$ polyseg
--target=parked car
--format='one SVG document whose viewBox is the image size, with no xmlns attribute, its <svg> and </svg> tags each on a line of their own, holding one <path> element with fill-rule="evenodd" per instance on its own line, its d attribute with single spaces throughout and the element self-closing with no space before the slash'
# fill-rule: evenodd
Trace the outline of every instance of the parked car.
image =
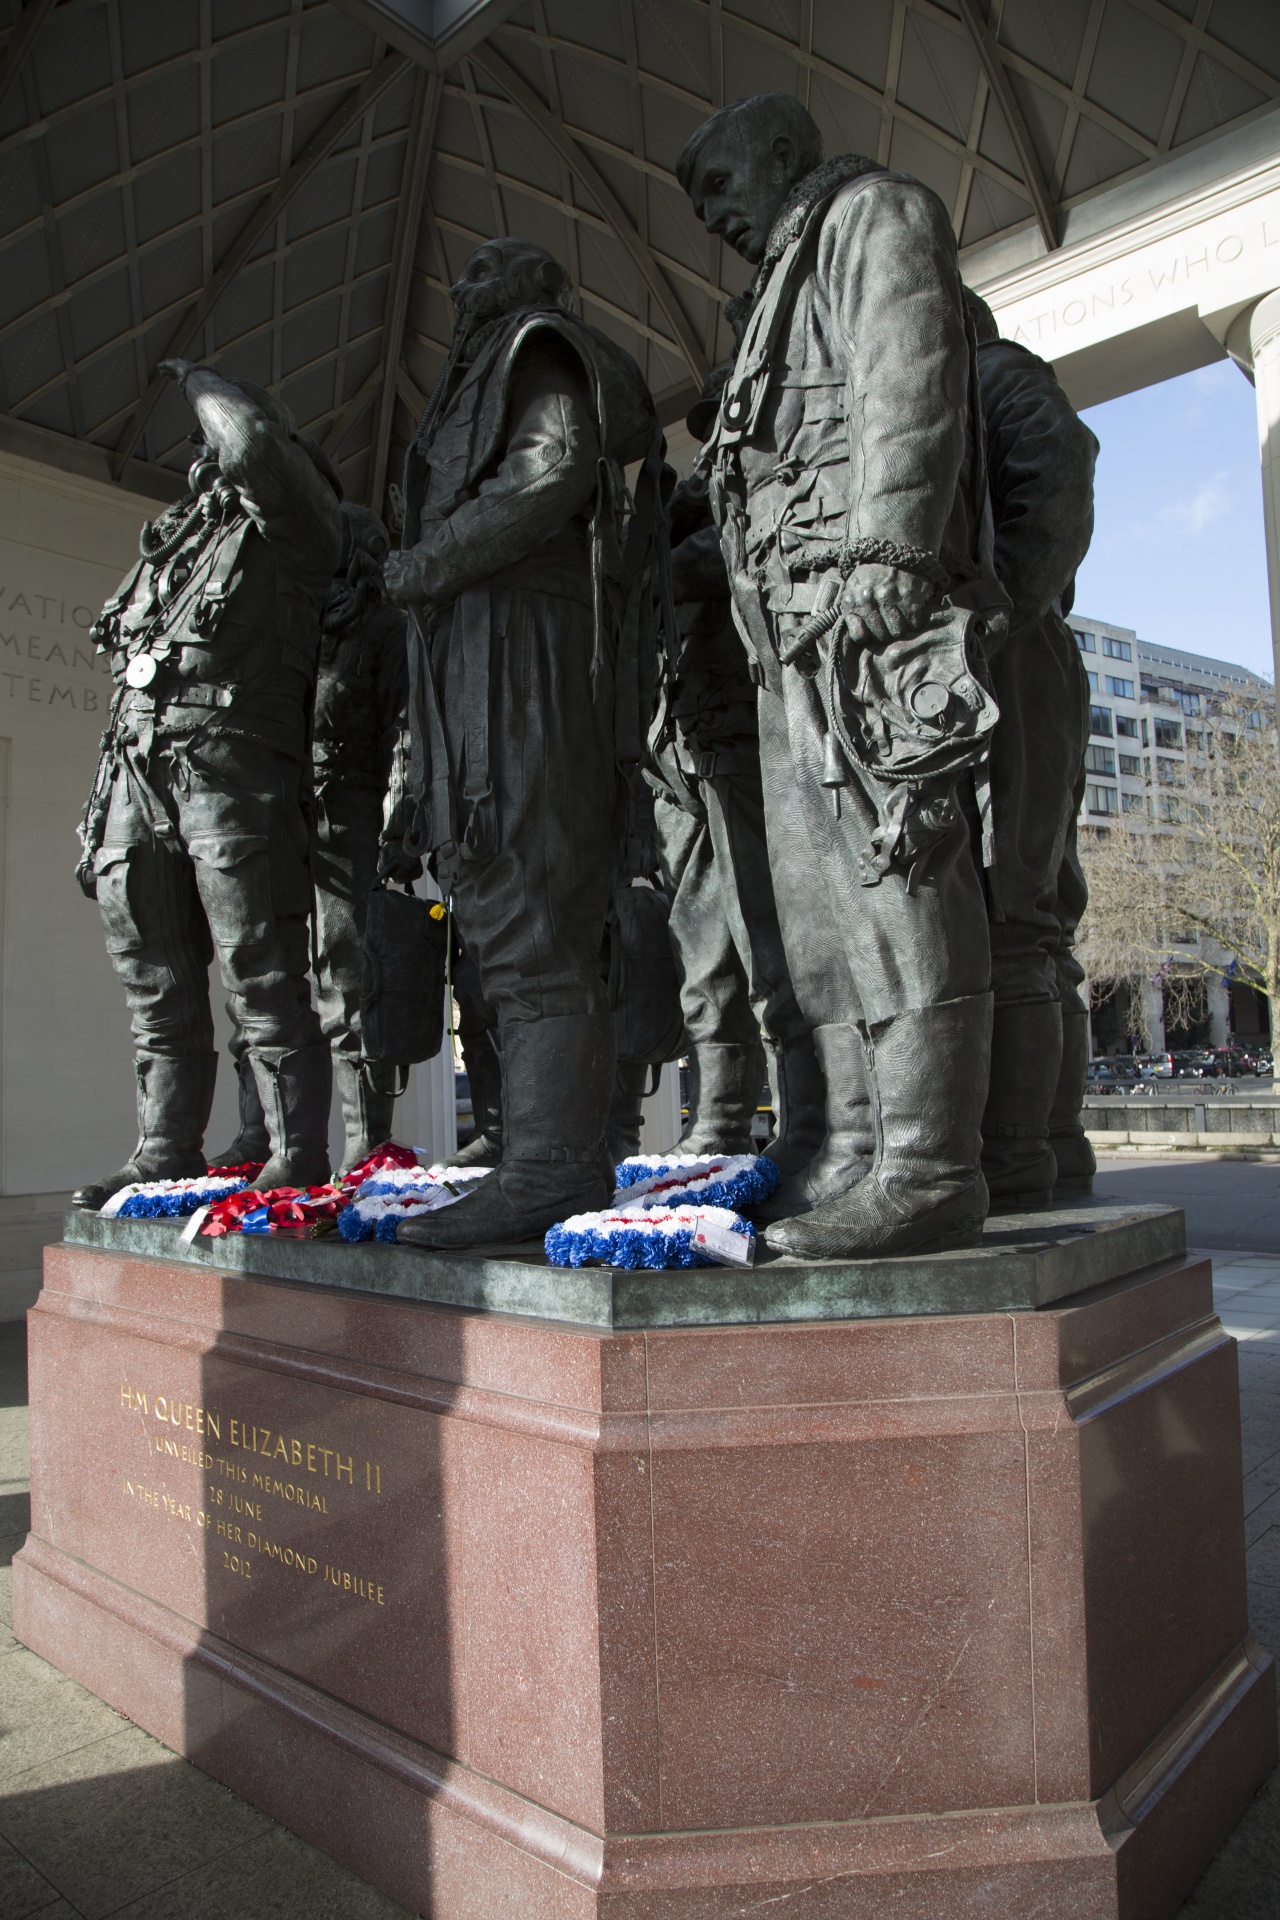
<svg viewBox="0 0 1280 1920">
<path fill-rule="evenodd" d="M 1132 1058 L 1117 1056 L 1091 1060 L 1086 1073 L 1086 1093 L 1107 1094 L 1135 1089 L 1141 1083 L 1141 1073 Z"/>
<path fill-rule="evenodd" d="M 1175 1071 L 1174 1056 L 1171 1052 L 1158 1052 L 1131 1056 L 1139 1067 L 1144 1077 L 1172 1077 Z"/>
<path fill-rule="evenodd" d="M 1238 1057 L 1241 1063 L 1241 1071 L 1245 1076 L 1272 1077 L 1273 1065 L 1271 1049 L 1261 1040 L 1254 1044 L 1232 1043 L 1232 1050 Z"/>
<path fill-rule="evenodd" d="M 1239 1078 L 1255 1073 L 1254 1057 L 1241 1048 L 1233 1046 L 1208 1049 L 1208 1062 L 1205 1071 L 1213 1077 Z"/>
</svg>

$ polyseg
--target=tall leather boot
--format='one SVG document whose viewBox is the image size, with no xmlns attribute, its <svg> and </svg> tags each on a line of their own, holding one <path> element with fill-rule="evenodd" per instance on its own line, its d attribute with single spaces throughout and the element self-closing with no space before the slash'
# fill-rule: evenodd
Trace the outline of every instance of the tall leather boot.
<svg viewBox="0 0 1280 1920">
<path fill-rule="evenodd" d="M 677 1147 L 684 1154 L 744 1154 L 753 1151 L 751 1128 L 766 1077 L 766 1057 L 763 1043 L 700 1043 L 690 1049 L 689 1062 L 692 1073 L 689 1119 Z"/>
<path fill-rule="evenodd" d="M 764 1155 L 776 1162 L 784 1179 L 803 1170 L 820 1150 L 827 1133 L 826 1084 L 813 1031 L 772 1045 L 772 1075 L 775 1091 L 777 1130 Z"/>
<path fill-rule="evenodd" d="M 328 1134 L 332 1086 L 331 1054 L 328 1042 L 322 1041 L 301 1049 L 254 1048 L 250 1055 L 266 1118 L 271 1148 L 270 1158 L 252 1184 L 257 1190 L 289 1185 L 299 1187 L 324 1184 L 330 1177 Z"/>
<path fill-rule="evenodd" d="M 495 1035 L 489 1030 L 483 1030 L 469 1039 L 462 1040 L 462 1053 L 469 1083 L 475 1132 L 472 1139 L 452 1156 L 450 1164 L 455 1166 L 496 1167 L 501 1160 L 503 1135 L 502 1066 Z"/>
<path fill-rule="evenodd" d="M 139 1139 L 130 1160 L 114 1174 L 81 1187 L 73 1195 L 73 1206 L 97 1211 L 122 1186 L 145 1181 L 198 1177 L 207 1171 L 202 1145 L 212 1106 L 217 1068 L 217 1056 L 160 1056 L 143 1054 L 136 1059 L 138 1095 Z"/>
<path fill-rule="evenodd" d="M 781 1062 L 784 1141 L 813 1142 L 807 1160 L 785 1176 L 769 1200 L 752 1211 L 756 1222 L 779 1221 L 801 1215 L 855 1185 L 870 1170 L 875 1154 L 875 1138 L 864 1043 L 856 1026 L 831 1023 L 814 1029 L 807 1048 L 799 1042 L 787 1043 Z M 787 1117 L 793 1103 L 800 1109 L 796 1121 Z"/>
<path fill-rule="evenodd" d="M 1056 1175 L 1055 1154 L 1049 1143 L 1049 1115 L 1061 1068 L 1063 1039 L 1061 1003 L 1056 999 L 996 1005 L 993 1022 L 990 1077 L 982 1126 L 982 1165 L 993 1213 L 1049 1206 Z"/>
<path fill-rule="evenodd" d="M 616 1048 L 613 1014 L 605 1013 L 507 1023 L 502 1034 L 504 1077 L 504 1149 L 500 1166 L 462 1201 L 400 1224 L 397 1239 L 421 1247 L 448 1249 L 533 1240 L 570 1214 L 602 1208 L 613 1198 L 614 1173 L 603 1143 L 615 1078 Z"/>
<path fill-rule="evenodd" d="M 606 1129 L 606 1145 L 610 1161 L 616 1167 L 623 1160 L 641 1152 L 643 1123 L 641 1110 L 654 1070 L 646 1062 L 620 1059 L 617 1063 L 614 1089 Z"/>
<path fill-rule="evenodd" d="M 339 1173 L 344 1175 L 368 1156 L 375 1148 L 385 1145 L 392 1137 L 395 1096 L 381 1091 L 370 1084 L 370 1078 L 359 1056 L 334 1049 L 332 1056 L 333 1079 L 338 1094 L 344 1129 L 343 1158 Z"/>
<path fill-rule="evenodd" d="M 245 1052 L 235 1061 L 238 1083 L 239 1131 L 226 1150 L 208 1160 L 210 1168 L 265 1162 L 270 1153 L 270 1144 L 261 1101 L 249 1056 Z"/>
<path fill-rule="evenodd" d="M 1081 1115 L 1089 1058 L 1089 1015 L 1084 1009 L 1062 1008 L 1062 1063 L 1049 1115 L 1049 1143 L 1054 1153 L 1057 1172 L 1055 1194 L 1091 1193 L 1097 1164 L 1094 1149 L 1083 1131 Z"/>
<path fill-rule="evenodd" d="M 861 1182 L 800 1217 L 770 1225 L 765 1238 L 774 1250 L 810 1259 L 853 1259 L 941 1251 L 978 1244 L 987 1210 L 987 1193 L 980 1165 L 980 1129 L 990 1044 L 992 997 L 985 993 L 902 1013 L 874 1029 L 868 1043 L 868 1059 L 876 1132 L 876 1157 L 872 1170 Z"/>
</svg>

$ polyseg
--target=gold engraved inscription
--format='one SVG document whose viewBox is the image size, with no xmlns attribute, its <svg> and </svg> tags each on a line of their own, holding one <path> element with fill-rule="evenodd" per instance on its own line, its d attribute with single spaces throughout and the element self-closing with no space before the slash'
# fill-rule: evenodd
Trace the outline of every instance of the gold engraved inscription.
<svg viewBox="0 0 1280 1920">
<path fill-rule="evenodd" d="M 342 1493 L 379 1497 L 382 1493 L 382 1466 L 312 1440 L 248 1422 L 175 1395 L 155 1394 L 126 1382 L 119 1389 L 121 1410 L 142 1418 L 150 1454 L 200 1469 L 205 1475 L 205 1507 L 125 1478 L 124 1494 L 154 1514 L 209 1534 L 218 1546 L 223 1572 L 251 1581 L 262 1559 L 305 1579 L 318 1579 L 340 1596 L 378 1607 L 387 1605 L 386 1588 L 366 1569 L 355 1570 L 328 1562 L 264 1529 L 268 1503 L 328 1517 Z M 230 1455 L 206 1450 L 209 1442 L 228 1445 Z M 257 1456 L 246 1461 L 234 1455 Z"/>
</svg>

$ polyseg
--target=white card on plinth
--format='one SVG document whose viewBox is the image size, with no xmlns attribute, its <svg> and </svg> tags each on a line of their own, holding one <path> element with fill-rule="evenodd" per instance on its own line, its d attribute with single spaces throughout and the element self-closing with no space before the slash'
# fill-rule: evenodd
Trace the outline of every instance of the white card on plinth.
<svg viewBox="0 0 1280 1920">
<path fill-rule="evenodd" d="M 739 1233 L 714 1221 L 699 1222 L 694 1232 L 693 1241 L 695 1249 L 719 1263 L 745 1266 L 753 1264 L 756 1236 Z"/>
<path fill-rule="evenodd" d="M 206 1204 L 196 1209 L 185 1225 L 180 1236 L 180 1243 L 190 1246 L 199 1232 L 200 1228 L 210 1211 L 210 1206 Z"/>
</svg>

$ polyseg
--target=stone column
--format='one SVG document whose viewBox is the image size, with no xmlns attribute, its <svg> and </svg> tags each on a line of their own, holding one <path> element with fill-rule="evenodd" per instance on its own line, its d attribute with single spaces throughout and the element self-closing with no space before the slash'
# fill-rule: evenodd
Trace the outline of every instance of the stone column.
<svg viewBox="0 0 1280 1920">
<path fill-rule="evenodd" d="M 1280 290 L 1275 290 L 1241 313 L 1229 328 L 1224 342 L 1230 355 L 1254 381 L 1257 410 L 1275 683 L 1280 689 Z M 1272 1092 L 1280 1097 L 1280 1076 L 1273 1080 Z"/>
<path fill-rule="evenodd" d="M 435 1059 L 412 1067 L 407 1095 L 396 1105 L 396 1139 L 426 1152 L 433 1162 L 449 1162 L 457 1148 L 457 1133 L 453 1052 L 448 1017 L 452 1010 L 446 1001 L 446 1030 L 444 1044 Z"/>
<path fill-rule="evenodd" d="M 1158 980 L 1143 980 L 1141 994 L 1146 1027 L 1150 1036 L 1149 1049 L 1153 1053 L 1165 1050 L 1165 1037 L 1162 987 Z"/>
<path fill-rule="evenodd" d="M 1206 981 L 1207 1008 L 1210 1026 L 1209 1044 L 1214 1047 L 1225 1047 L 1230 1038 L 1230 997 L 1226 980 L 1220 976 L 1213 976 Z"/>
<path fill-rule="evenodd" d="M 1275 291 L 1259 302 L 1250 319 L 1250 345 L 1253 364 L 1259 433 L 1274 659 L 1277 663 L 1276 684 L 1280 687 L 1280 291 Z"/>
<path fill-rule="evenodd" d="M 640 1151 L 646 1154 L 665 1151 L 674 1146 L 679 1139 L 683 1124 L 680 1095 L 679 1066 L 675 1061 L 663 1066 L 658 1086 L 654 1094 L 642 1103 L 642 1130 Z"/>
<path fill-rule="evenodd" d="M 1276 290 L 1239 314 L 1228 329 L 1224 342 L 1231 357 L 1253 380 L 1256 396 L 1273 649 L 1277 683 L 1280 687 L 1280 290 Z"/>
</svg>

